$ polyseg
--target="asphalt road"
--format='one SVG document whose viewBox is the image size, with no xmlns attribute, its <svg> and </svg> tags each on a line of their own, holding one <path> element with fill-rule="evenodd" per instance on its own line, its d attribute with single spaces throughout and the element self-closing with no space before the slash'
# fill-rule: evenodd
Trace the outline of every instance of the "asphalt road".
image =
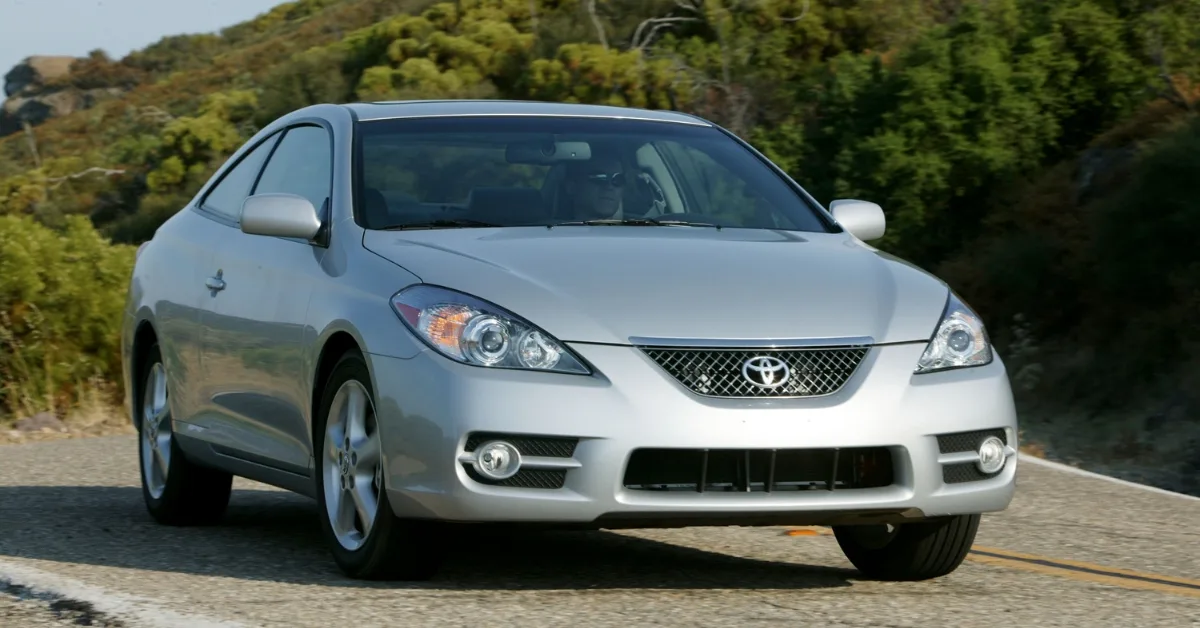
<svg viewBox="0 0 1200 628">
<path fill-rule="evenodd" d="M 1200 626 L 1200 501 L 1022 462 L 1017 497 L 1009 511 L 985 517 L 974 553 L 957 572 L 944 579 L 921 583 L 862 582 L 824 529 L 750 528 L 692 528 L 683 530 L 525 534 L 501 540 L 465 534 L 437 581 L 419 584 L 366 584 L 342 578 L 319 541 L 315 505 L 306 499 L 250 482 L 239 482 L 225 525 L 204 529 L 169 529 L 152 524 L 141 503 L 134 438 L 123 436 L 0 446 L 0 627 L 82 624 L 114 626 L 184 625 L 498 626 L 755 626 L 759 625 L 870 626 Z"/>
</svg>

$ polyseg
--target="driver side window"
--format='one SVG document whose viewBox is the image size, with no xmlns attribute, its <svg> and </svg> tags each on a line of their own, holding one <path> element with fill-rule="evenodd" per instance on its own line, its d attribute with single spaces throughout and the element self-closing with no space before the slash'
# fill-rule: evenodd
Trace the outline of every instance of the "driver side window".
<svg viewBox="0 0 1200 628">
<path fill-rule="evenodd" d="M 253 194 L 276 193 L 287 193 L 302 196 L 308 199 L 319 213 L 331 193 L 332 181 L 332 150 L 329 135 L 325 128 L 313 125 L 301 125 L 286 130 L 278 149 L 273 153 L 254 190 Z"/>
<path fill-rule="evenodd" d="M 248 195 L 265 161 L 280 136 L 277 132 L 252 149 L 222 177 L 201 201 L 200 206 L 208 212 L 219 215 L 236 223 L 240 222 L 242 205 Z"/>
</svg>

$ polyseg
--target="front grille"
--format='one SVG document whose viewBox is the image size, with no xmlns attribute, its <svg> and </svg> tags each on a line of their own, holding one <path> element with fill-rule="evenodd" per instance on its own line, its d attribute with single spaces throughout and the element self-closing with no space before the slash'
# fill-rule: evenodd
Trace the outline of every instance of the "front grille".
<svg viewBox="0 0 1200 628">
<path fill-rule="evenodd" d="M 985 439 L 992 436 L 997 437 L 1007 445 L 1007 435 L 1005 429 L 998 428 L 986 430 L 937 435 L 939 452 L 943 454 L 956 453 L 969 451 L 976 452 Z"/>
<path fill-rule="evenodd" d="M 476 481 L 487 485 L 517 488 L 550 489 L 558 489 L 564 487 L 566 476 L 566 470 L 552 469 L 522 469 L 511 477 L 500 481 L 489 480 L 480 475 L 468 465 L 464 465 L 469 477 Z"/>
<path fill-rule="evenodd" d="M 477 447 L 489 441 L 496 440 L 502 440 L 514 446 L 522 456 L 535 456 L 559 458 L 572 458 L 578 439 L 574 438 L 512 435 L 500 433 L 476 432 L 469 435 L 465 445 L 465 452 L 472 452 Z"/>
<path fill-rule="evenodd" d="M 875 488 L 891 485 L 894 473 L 891 451 L 884 447 L 841 449 L 639 449 L 634 451 L 626 468 L 623 484 L 627 489 L 653 491 L 731 492 L 768 492 Z"/>
<path fill-rule="evenodd" d="M 867 346 L 833 347 L 758 350 L 743 348 L 733 349 L 709 348 L 640 347 L 644 352 L 661 367 L 692 391 L 703 396 L 731 398 L 775 398 L 820 396 L 835 393 L 851 378 L 869 351 Z M 783 384 L 770 388 L 752 384 L 743 373 L 743 367 L 751 358 L 776 358 L 787 365 L 789 374 Z"/>
</svg>

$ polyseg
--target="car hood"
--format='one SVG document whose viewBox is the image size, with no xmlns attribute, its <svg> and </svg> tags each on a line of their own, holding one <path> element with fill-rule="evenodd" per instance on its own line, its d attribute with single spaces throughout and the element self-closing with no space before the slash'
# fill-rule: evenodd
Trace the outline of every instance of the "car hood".
<svg viewBox="0 0 1200 628">
<path fill-rule="evenodd" d="M 363 242 L 366 248 L 419 276 L 423 282 L 463 291 L 499 305 L 537 325 L 562 341 L 631 344 L 634 338 L 724 340 L 869 338 L 876 343 L 929 340 L 947 301 L 948 289 L 940 280 L 906 262 L 877 251 L 845 234 L 804 233 L 766 230 L 619 226 L 472 228 L 407 231 L 367 231 Z"/>
</svg>

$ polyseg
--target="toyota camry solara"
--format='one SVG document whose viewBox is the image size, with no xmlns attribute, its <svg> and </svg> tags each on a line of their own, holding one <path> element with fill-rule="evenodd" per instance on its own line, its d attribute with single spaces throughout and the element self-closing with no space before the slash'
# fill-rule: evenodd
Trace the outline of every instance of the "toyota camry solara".
<svg viewBox="0 0 1200 628">
<path fill-rule="evenodd" d="M 255 134 L 138 252 L 123 327 L 123 363 L 136 426 L 145 503 L 155 520 L 172 525 L 212 524 L 224 515 L 236 475 L 313 497 L 319 507 L 321 528 L 338 566 L 353 578 L 419 579 L 434 576 L 452 530 L 471 523 L 544 524 L 567 528 L 800 525 L 830 526 L 849 561 L 871 579 L 928 579 L 953 572 L 972 545 L 982 513 L 1007 509 L 1015 489 L 1017 423 L 1008 378 L 978 315 L 940 279 L 864 243 L 884 235 L 881 207 L 861 200 L 836 200 L 826 208 L 764 156 L 721 127 L 687 114 L 596 106 L 494 101 L 421 102 L 314 105 L 288 114 Z"/>
</svg>

